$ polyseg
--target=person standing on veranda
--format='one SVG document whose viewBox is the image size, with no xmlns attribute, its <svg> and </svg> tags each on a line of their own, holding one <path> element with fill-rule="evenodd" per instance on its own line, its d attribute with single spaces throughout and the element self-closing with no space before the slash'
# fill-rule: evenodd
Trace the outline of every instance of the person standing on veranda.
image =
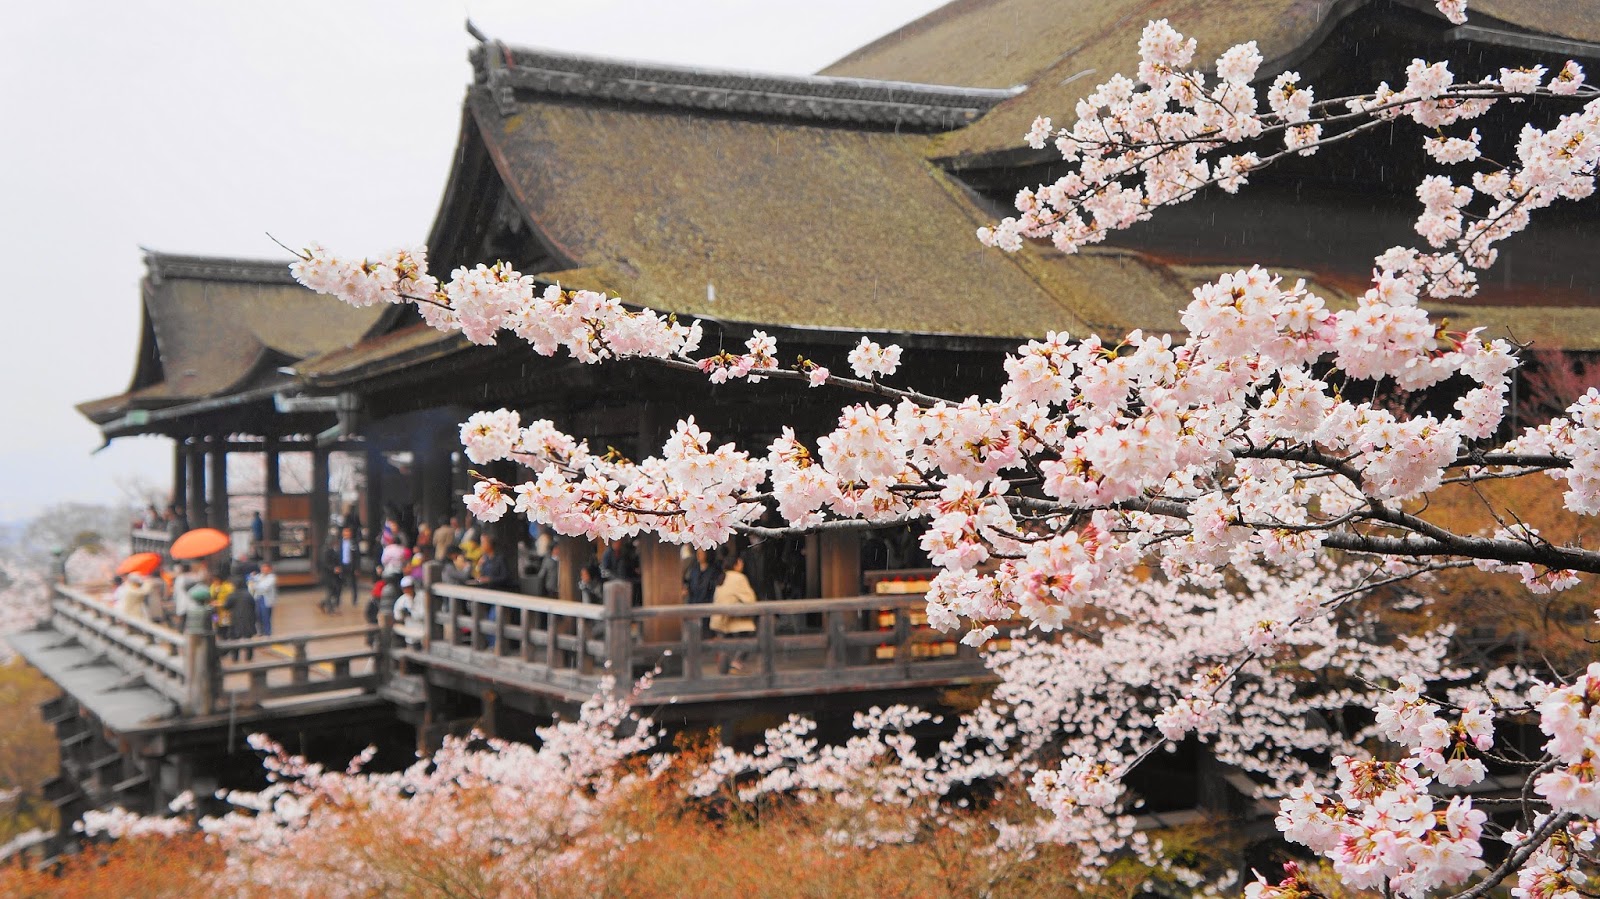
<svg viewBox="0 0 1600 899">
<path fill-rule="evenodd" d="M 261 513 L 257 511 L 252 514 L 250 525 L 251 541 L 251 556 L 258 561 L 266 559 L 265 546 L 265 523 Z"/>
<path fill-rule="evenodd" d="M 400 596 L 395 600 L 392 612 L 395 632 L 399 634 L 407 647 L 414 648 L 420 645 L 419 635 L 425 624 L 425 609 L 424 600 L 417 594 L 415 578 L 404 576 L 399 581 Z"/>
<path fill-rule="evenodd" d="M 337 551 L 338 559 L 336 570 L 338 580 L 335 592 L 333 605 L 336 610 L 339 606 L 343 588 L 348 584 L 352 607 L 356 607 L 359 602 L 358 574 L 361 562 L 361 549 L 353 528 L 347 526 L 343 528 Z"/>
<path fill-rule="evenodd" d="M 276 604 L 278 592 L 278 582 L 272 564 L 264 562 L 250 583 L 250 591 L 255 603 L 257 632 L 262 636 L 272 636 L 272 615 Z"/>
<path fill-rule="evenodd" d="M 143 621 L 148 620 L 147 601 L 150 589 L 143 576 L 137 573 L 128 574 L 124 583 L 120 586 L 116 607 L 119 612 L 133 619 Z"/>
<path fill-rule="evenodd" d="M 442 524 L 433 531 L 432 536 L 434 551 L 434 557 L 441 560 L 445 559 L 449 551 L 457 546 L 460 534 L 458 518 L 452 517 L 446 523 Z"/>
<path fill-rule="evenodd" d="M 759 600 L 744 572 L 745 564 L 743 557 L 736 557 L 729 568 L 723 573 L 722 582 L 715 588 L 712 604 L 718 606 L 730 606 L 755 605 Z M 748 615 L 728 612 L 714 615 L 710 617 L 710 629 L 722 637 L 740 637 L 755 632 L 757 628 L 754 618 Z M 731 653 L 719 651 L 717 657 L 718 674 L 725 674 L 741 671 L 746 652 L 740 651 Z"/>
</svg>

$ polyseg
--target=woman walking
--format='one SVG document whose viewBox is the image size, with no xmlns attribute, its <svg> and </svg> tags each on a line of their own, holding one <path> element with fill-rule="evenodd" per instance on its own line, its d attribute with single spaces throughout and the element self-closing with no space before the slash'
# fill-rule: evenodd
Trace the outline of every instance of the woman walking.
<svg viewBox="0 0 1600 899">
<path fill-rule="evenodd" d="M 743 557 L 737 557 L 723 574 L 722 582 L 715 588 L 712 604 L 719 606 L 753 605 L 759 601 L 744 571 L 745 563 Z M 721 637 L 733 637 L 753 633 L 757 630 L 755 620 L 747 614 L 728 612 L 714 615 L 710 617 L 710 628 Z M 730 653 L 719 651 L 717 661 L 719 675 L 742 671 L 742 663 L 746 653 L 742 651 Z"/>
</svg>

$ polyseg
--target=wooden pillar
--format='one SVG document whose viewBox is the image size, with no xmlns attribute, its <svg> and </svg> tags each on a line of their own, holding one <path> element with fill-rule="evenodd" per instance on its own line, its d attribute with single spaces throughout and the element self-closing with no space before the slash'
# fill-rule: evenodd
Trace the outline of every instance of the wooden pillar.
<svg viewBox="0 0 1600 899">
<path fill-rule="evenodd" d="M 559 599 L 574 601 L 579 599 L 578 589 L 579 571 L 595 559 L 592 542 L 581 537 L 558 537 L 560 549 L 559 563 L 560 591 Z"/>
<path fill-rule="evenodd" d="M 642 606 L 676 605 L 683 602 L 683 575 L 685 563 L 678 545 L 664 543 L 652 535 L 642 535 L 633 541 L 640 565 Z M 678 629 L 678 622 L 673 619 L 647 619 L 644 624 L 646 640 L 672 640 Z"/>
<path fill-rule="evenodd" d="M 459 503 L 453 494 L 451 448 L 450 443 L 439 432 L 421 432 L 414 446 L 414 463 L 417 491 L 418 515 L 431 526 L 436 526 L 446 520 L 456 509 Z"/>
<path fill-rule="evenodd" d="M 277 437 L 269 436 L 265 439 L 264 459 L 265 477 L 263 519 L 264 523 L 263 534 L 266 545 L 260 548 L 260 559 L 267 561 L 276 561 L 278 557 L 279 524 L 272 516 L 272 500 L 281 494 L 280 454 Z"/>
<path fill-rule="evenodd" d="M 220 435 L 210 438 L 210 474 L 208 479 L 210 487 L 208 525 L 226 533 L 230 531 L 228 486 L 227 479 L 227 462 L 226 435 Z"/>
<path fill-rule="evenodd" d="M 194 438 L 189 443 L 186 450 L 188 472 L 187 483 L 188 490 L 186 515 L 192 528 L 205 526 L 207 518 L 206 495 L 207 491 L 204 446 L 201 438 Z"/>
<path fill-rule="evenodd" d="M 309 551 L 313 571 L 318 570 L 322 552 L 328 538 L 327 532 L 331 515 L 329 491 L 329 451 L 322 447 L 313 447 L 312 452 L 312 472 L 310 488 L 310 544 Z"/>
<path fill-rule="evenodd" d="M 820 534 L 812 533 L 803 537 L 805 570 L 804 598 L 819 598 L 823 596 L 821 589 L 821 543 Z"/>
<path fill-rule="evenodd" d="M 638 409 L 638 428 L 634 460 L 641 460 L 659 454 L 669 428 L 669 418 L 662 409 L 660 404 L 644 403 Z"/>
<path fill-rule="evenodd" d="M 186 447 L 182 438 L 174 438 L 172 490 L 171 494 L 170 505 L 177 510 L 186 510 L 188 505 L 188 489 L 187 482 L 188 464 Z"/>
<path fill-rule="evenodd" d="M 382 488 L 385 463 L 384 455 L 376 445 L 369 444 L 366 451 L 366 508 L 363 513 L 365 529 L 364 533 L 356 535 L 368 541 L 368 552 L 374 560 L 380 550 L 378 543 L 385 519 Z"/>
<path fill-rule="evenodd" d="M 184 671 L 186 690 L 184 711 L 190 715 L 209 715 L 214 711 L 221 679 L 219 661 L 214 633 L 202 616 L 194 616 L 197 623 L 193 628 L 186 625 L 185 666 Z"/>
<path fill-rule="evenodd" d="M 496 522 L 475 522 L 481 533 L 491 538 L 497 554 L 505 563 L 519 584 L 522 576 L 519 545 L 528 533 L 528 521 L 524 515 L 509 511 Z M 561 590 L 559 599 L 577 600 L 578 567 L 569 568 L 568 557 L 573 555 L 573 548 L 563 542 L 561 552 Z M 509 461 L 500 461 L 484 467 L 483 473 L 514 485 L 529 474 L 526 470 Z M 577 557 L 586 561 L 594 556 L 586 550 L 586 541 L 578 540 Z"/>
<path fill-rule="evenodd" d="M 861 595 L 860 533 L 855 531 L 827 531 L 819 534 L 818 547 L 820 554 L 820 580 L 821 598 L 853 597 Z"/>
<path fill-rule="evenodd" d="M 618 695 L 626 695 L 633 687 L 631 652 L 632 639 L 631 635 L 632 585 L 625 581 L 611 581 L 601 588 L 605 611 L 605 623 L 606 665 L 615 680 L 614 689 Z"/>
<path fill-rule="evenodd" d="M 392 679 L 394 662 L 393 651 L 393 627 L 394 623 L 392 603 L 385 601 L 380 605 L 374 651 L 374 672 L 381 686 Z"/>
</svg>

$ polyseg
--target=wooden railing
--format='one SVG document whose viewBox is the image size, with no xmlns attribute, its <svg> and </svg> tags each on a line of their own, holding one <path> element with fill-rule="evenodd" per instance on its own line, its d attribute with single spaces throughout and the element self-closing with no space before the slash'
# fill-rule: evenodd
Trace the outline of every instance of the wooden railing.
<svg viewBox="0 0 1600 899">
<path fill-rule="evenodd" d="M 591 694 L 603 674 L 615 674 L 623 690 L 644 670 L 658 671 L 645 699 L 674 700 L 895 688 L 969 682 L 989 676 L 977 648 L 960 644 L 962 634 L 933 631 L 920 625 L 921 596 L 883 595 L 758 603 L 752 606 L 679 605 L 632 608 L 627 583 L 608 584 L 604 605 L 531 597 L 470 587 L 435 584 L 419 656 L 452 662 L 493 679 L 519 682 L 576 698 Z M 755 630 L 747 635 L 719 635 L 709 631 L 709 619 L 732 611 L 754 621 Z M 1007 641 L 1020 622 L 999 623 L 994 643 Z M 742 654 L 740 671 L 717 662 L 730 662 Z"/>
<path fill-rule="evenodd" d="M 209 628 L 199 633 L 182 633 L 122 614 L 103 600 L 58 583 L 54 588 L 52 626 L 103 656 L 174 701 L 185 715 L 208 715 L 227 705 L 234 707 L 348 689 L 374 691 L 388 672 L 388 634 L 374 626 L 348 627 L 287 636 L 220 641 Z"/>
<path fill-rule="evenodd" d="M 54 586 L 53 627 L 95 650 L 132 674 L 141 674 L 152 688 L 181 704 L 186 698 L 186 642 L 184 637 L 170 629 L 128 616 L 99 599 L 65 585 Z"/>
<path fill-rule="evenodd" d="M 262 701 L 349 689 L 375 690 L 386 668 L 380 656 L 386 653 L 388 641 L 379 639 L 379 627 L 364 625 L 299 634 L 216 641 L 216 648 L 221 664 L 222 691 L 218 694 L 246 704 L 258 704 Z M 247 682 L 242 688 L 229 684 L 240 677 Z"/>
<path fill-rule="evenodd" d="M 421 653 L 575 694 L 591 695 L 614 653 L 625 651 L 608 645 L 612 607 L 528 596 L 459 585 L 435 584 L 428 596 L 427 627 L 421 636 Z M 625 621 L 614 632 L 626 634 Z"/>
<path fill-rule="evenodd" d="M 135 528 L 130 531 L 131 553 L 155 552 L 167 559 L 171 544 L 177 535 L 168 531 L 148 530 L 140 528 Z"/>
<path fill-rule="evenodd" d="M 448 667 L 473 677 L 566 700 L 581 701 L 593 696 L 606 675 L 616 675 L 615 690 L 631 690 L 637 676 L 653 670 L 654 681 L 641 699 L 648 702 L 692 701 L 956 685 L 990 677 L 977 648 L 960 644 L 961 634 L 932 631 L 921 625 L 921 596 L 893 595 L 757 603 L 753 606 L 677 605 L 636 608 L 631 605 L 631 584 L 606 584 L 605 602 L 592 604 L 533 597 L 471 587 L 436 584 L 429 593 L 423 627 L 358 626 L 291 635 L 219 641 L 213 632 L 181 633 L 124 615 L 100 600 L 64 586 L 56 587 L 53 625 L 171 698 L 184 714 L 195 716 L 343 690 L 376 691 L 389 680 L 395 656 Z M 710 618 L 732 612 L 754 622 L 754 632 L 724 636 L 709 631 Z M 1020 622 L 1004 622 L 994 642 L 1005 641 Z M 397 648 L 399 638 L 417 642 L 409 651 Z M 718 665 L 741 655 L 743 666 Z"/>
</svg>

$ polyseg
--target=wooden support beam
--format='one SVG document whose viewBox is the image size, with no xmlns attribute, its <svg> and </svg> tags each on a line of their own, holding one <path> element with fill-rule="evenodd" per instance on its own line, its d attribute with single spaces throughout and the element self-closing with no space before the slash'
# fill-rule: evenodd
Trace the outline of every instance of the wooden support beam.
<svg viewBox="0 0 1600 899">
<path fill-rule="evenodd" d="M 499 695 L 497 691 L 492 689 L 484 689 L 480 695 L 482 704 L 482 714 L 479 724 L 479 728 L 487 739 L 495 739 L 498 735 L 498 717 Z"/>
<path fill-rule="evenodd" d="M 323 551 L 328 539 L 328 530 L 331 514 L 329 491 L 329 450 L 315 447 L 312 451 L 312 474 L 310 488 L 310 558 L 314 571 L 320 565 Z"/>
<path fill-rule="evenodd" d="M 173 508 L 180 510 L 186 509 L 188 504 L 187 467 L 187 458 L 184 444 L 182 438 L 174 438 L 173 457 L 173 476 L 170 503 Z"/>
<path fill-rule="evenodd" d="M 419 517 L 431 526 L 437 526 L 445 522 L 460 503 L 454 495 L 452 480 L 452 444 L 445 434 L 434 431 L 420 430 L 413 447 L 414 463 L 415 500 Z"/>
<path fill-rule="evenodd" d="M 642 606 L 674 605 L 683 602 L 683 580 L 685 564 L 679 546 L 665 543 L 652 535 L 641 535 L 633 541 L 640 565 Z M 674 639 L 679 629 L 674 623 L 665 619 L 651 619 L 643 623 L 644 640 L 661 641 Z"/>
<path fill-rule="evenodd" d="M 528 520 L 522 515 L 513 513 L 504 515 L 496 522 L 478 522 L 473 525 L 479 528 L 481 534 L 491 538 L 497 555 L 505 564 L 515 580 L 520 580 L 522 573 L 519 567 L 519 543 L 528 535 Z M 490 464 L 479 471 L 509 483 L 519 483 L 525 475 L 513 462 L 503 461 Z M 561 574 L 561 598 L 577 599 L 577 568 L 572 569 L 570 588 L 567 581 L 566 556 L 569 550 L 564 544 Z"/>
<path fill-rule="evenodd" d="M 206 622 L 201 633 L 185 633 L 184 679 L 187 690 L 184 703 L 184 713 L 197 716 L 209 715 L 214 711 L 221 684 L 220 666 L 214 633 Z"/>
<path fill-rule="evenodd" d="M 208 442 L 210 469 L 208 481 L 210 490 L 208 514 L 207 518 L 209 526 L 225 532 L 230 530 L 226 440 L 218 436 Z"/>
<path fill-rule="evenodd" d="M 605 610 L 605 630 L 606 656 L 605 663 L 614 679 L 614 689 L 624 696 L 632 687 L 633 678 L 631 653 L 632 645 L 631 625 L 632 599 L 632 585 L 625 581 L 611 581 L 603 585 L 602 594 Z"/>
<path fill-rule="evenodd" d="M 198 437 L 190 441 L 185 448 L 185 454 L 187 458 L 188 476 L 187 518 L 191 527 L 200 527 L 205 525 L 207 518 L 206 493 L 207 487 L 204 448 L 204 444 Z"/>
<path fill-rule="evenodd" d="M 267 437 L 262 440 L 252 441 L 231 440 L 224 443 L 224 448 L 230 452 L 259 453 L 268 451 L 273 445 L 278 452 L 311 452 L 317 445 L 314 441 L 299 439 L 284 439 L 276 437 Z M 334 451 L 360 451 L 366 447 L 366 441 L 358 439 L 346 439 L 321 445 L 325 448 Z"/>
<path fill-rule="evenodd" d="M 580 599 L 578 590 L 579 572 L 594 559 L 593 545 L 589 540 L 579 537 L 558 537 L 560 549 L 559 566 L 560 595 L 552 598 L 574 601 Z M 506 555 L 506 548 L 496 549 L 505 558 L 512 558 Z"/>
<path fill-rule="evenodd" d="M 281 494 L 281 476 L 279 442 L 275 437 L 268 437 L 265 442 L 264 471 L 265 508 L 263 512 L 263 533 L 265 546 L 252 548 L 257 551 L 259 559 L 266 561 L 275 561 L 277 557 L 277 547 L 280 536 L 279 523 L 273 518 L 271 499 Z"/>
<path fill-rule="evenodd" d="M 366 450 L 365 481 L 366 508 L 363 513 L 365 520 L 365 531 L 357 536 L 368 540 L 368 551 L 371 558 L 375 559 L 381 550 L 378 539 L 381 534 L 385 517 L 383 490 L 384 471 L 387 466 L 383 453 L 375 446 L 368 446 Z"/>
<path fill-rule="evenodd" d="M 825 598 L 855 596 L 862 592 L 860 559 L 861 539 L 857 531 L 831 531 L 819 534 L 817 543 L 820 565 L 820 595 Z"/>
</svg>

